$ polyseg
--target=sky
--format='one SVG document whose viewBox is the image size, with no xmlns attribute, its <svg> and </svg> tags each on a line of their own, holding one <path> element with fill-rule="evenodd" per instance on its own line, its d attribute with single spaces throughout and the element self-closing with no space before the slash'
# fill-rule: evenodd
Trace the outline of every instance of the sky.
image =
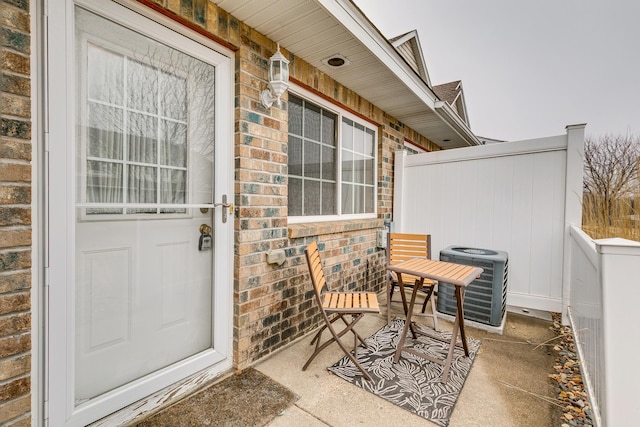
<svg viewBox="0 0 640 427">
<path fill-rule="evenodd" d="M 432 85 L 462 80 L 470 126 L 476 135 L 507 141 L 529 139 L 564 134 L 566 125 L 586 123 L 586 136 L 595 138 L 605 135 L 640 135 L 640 0 L 353 0 L 385 37 L 389 38 L 417 29 Z"/>
</svg>

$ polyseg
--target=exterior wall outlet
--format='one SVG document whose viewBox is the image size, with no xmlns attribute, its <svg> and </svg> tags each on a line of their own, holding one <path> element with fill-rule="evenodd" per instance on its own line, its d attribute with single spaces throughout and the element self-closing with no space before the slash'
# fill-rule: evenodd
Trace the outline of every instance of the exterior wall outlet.
<svg viewBox="0 0 640 427">
<path fill-rule="evenodd" d="M 387 236 L 388 232 L 387 228 L 385 228 L 377 230 L 376 239 L 377 247 L 380 248 L 386 248 L 387 242 Z"/>
<path fill-rule="evenodd" d="M 267 263 L 272 264 L 282 265 L 285 261 L 286 257 L 284 249 L 277 249 L 275 250 L 271 250 L 267 252 Z"/>
</svg>

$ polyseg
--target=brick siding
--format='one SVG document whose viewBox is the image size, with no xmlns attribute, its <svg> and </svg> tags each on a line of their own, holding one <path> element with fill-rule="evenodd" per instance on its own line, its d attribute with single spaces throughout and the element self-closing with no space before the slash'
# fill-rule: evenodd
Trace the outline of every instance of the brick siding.
<svg viewBox="0 0 640 427">
<path fill-rule="evenodd" d="M 0 1 L 0 424 L 10 426 L 31 425 L 31 292 L 31 155 L 32 151 L 31 136 L 30 25 L 28 1 Z"/>
<path fill-rule="evenodd" d="M 376 247 L 376 230 L 392 219 L 394 151 L 403 149 L 405 137 L 431 151 L 439 150 L 438 146 L 318 70 L 286 50 L 286 46 L 281 46 L 281 51 L 290 61 L 291 77 L 308 88 L 334 100 L 338 104 L 379 124 L 378 165 L 378 221 L 339 221 L 322 226 L 287 225 L 287 187 L 288 95 L 284 95 L 281 107 L 264 108 L 259 101 L 259 93 L 266 88 L 268 59 L 276 51 L 276 43 L 213 4 L 205 1 L 155 0 L 156 4 L 210 33 L 215 37 L 235 47 L 235 200 L 234 309 L 234 362 L 240 370 L 320 325 L 320 314 L 314 302 L 303 250 L 310 241 L 318 240 L 328 280 L 340 288 L 381 291 L 384 285 L 384 252 Z M 275 249 L 285 249 L 286 261 L 280 266 L 266 263 L 267 251 Z"/>
</svg>

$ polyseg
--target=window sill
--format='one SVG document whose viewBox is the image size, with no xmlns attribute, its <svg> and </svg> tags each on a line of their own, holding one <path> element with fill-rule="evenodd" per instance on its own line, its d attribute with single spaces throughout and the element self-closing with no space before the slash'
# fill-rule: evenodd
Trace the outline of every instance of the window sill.
<svg viewBox="0 0 640 427">
<path fill-rule="evenodd" d="M 288 238 L 294 238 L 305 237 L 339 233 L 349 231 L 354 231 L 381 228 L 384 226 L 384 220 L 376 218 L 364 219 L 346 220 L 323 222 L 288 224 Z"/>
</svg>

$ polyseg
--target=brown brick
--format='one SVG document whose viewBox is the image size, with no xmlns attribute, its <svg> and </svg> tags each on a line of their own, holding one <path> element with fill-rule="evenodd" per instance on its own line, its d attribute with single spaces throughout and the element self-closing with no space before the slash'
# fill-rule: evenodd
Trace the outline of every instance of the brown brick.
<svg viewBox="0 0 640 427">
<path fill-rule="evenodd" d="M 4 294 L 0 295 L 0 315 L 3 315 L 9 313 L 28 310 L 30 307 L 30 296 L 29 292 L 23 292 L 16 294 Z M 0 331 L 0 334 L 4 334 L 4 331 Z"/>
<path fill-rule="evenodd" d="M 22 378 L 9 382 L 0 386 L 0 402 L 3 403 L 16 398 L 20 396 L 29 392 L 30 383 L 29 378 Z"/>
<path fill-rule="evenodd" d="M 0 163 L 0 176 L 2 176 L 2 181 L 7 182 L 31 182 L 31 166 L 27 164 L 9 163 Z"/>
<path fill-rule="evenodd" d="M 22 141 L 18 141 L 0 137 L 0 158 L 8 159 L 25 160 L 29 161 L 31 158 L 32 146 L 30 142 Z M 7 181 L 3 174 L 2 181 Z"/>
<path fill-rule="evenodd" d="M 29 331 L 31 324 L 31 317 L 30 313 L 21 313 L 16 315 L 11 315 L 0 318 L 0 329 L 3 335 L 8 335 L 23 332 Z M 0 371 L 0 377 L 2 374 Z"/>
<path fill-rule="evenodd" d="M 29 54 L 30 52 L 30 35 L 23 32 L 19 31 L 9 28 L 4 28 L 0 27 L 0 43 L 4 46 L 22 53 Z"/>
<path fill-rule="evenodd" d="M 5 271 L 17 270 L 26 269 L 31 267 L 31 252 L 27 250 L 11 252 L 6 252 L 0 253 L 0 271 L 4 272 Z"/>
<path fill-rule="evenodd" d="M 31 338 L 30 334 L 22 334 L 18 335 L 10 336 L 0 338 L 0 358 L 2 358 L 27 352 L 27 351 L 31 349 Z"/>
<path fill-rule="evenodd" d="M 7 248 L 23 246 L 31 246 L 31 229 L 19 229 L 3 230 L 0 234 L 0 248 Z"/>
<path fill-rule="evenodd" d="M 0 226 L 31 225 L 31 208 L 4 207 L 0 207 Z"/>
<path fill-rule="evenodd" d="M 0 92 L 5 92 L 28 97 L 30 95 L 31 87 L 29 78 L 25 77 L 18 76 L 5 74 L 0 74 Z"/>
<path fill-rule="evenodd" d="M 30 272 L 22 272 L 14 273 L 12 272 L 8 274 L 0 274 L 0 294 L 3 293 L 13 292 L 23 290 L 30 289 L 31 285 L 31 276 Z"/>
<path fill-rule="evenodd" d="M 4 381 L 9 379 L 15 377 L 21 376 L 29 373 L 31 368 L 31 355 L 22 355 L 12 358 L 4 359 L 0 361 L 0 381 Z"/>
<path fill-rule="evenodd" d="M 31 116 L 31 104 L 30 99 L 13 95 L 6 94 L 2 94 L 0 97 L 0 114 L 4 114 L 28 118 Z"/>
<path fill-rule="evenodd" d="M 180 7 L 180 0 L 167 0 L 165 8 L 177 14 L 179 13 Z"/>
<path fill-rule="evenodd" d="M 30 75 L 30 60 L 28 56 L 20 55 L 16 53 L 5 50 L 0 50 L 0 69 L 5 69 L 19 74 Z"/>
<path fill-rule="evenodd" d="M 30 204 L 31 200 L 31 187 L 27 186 L 22 186 L 8 185 L 6 186 L 0 186 L 0 205 L 5 204 Z"/>
<path fill-rule="evenodd" d="M 218 7 L 212 2 L 208 2 L 207 6 L 206 21 L 206 28 L 209 32 L 213 34 L 218 35 L 218 26 L 219 28 L 218 19 Z"/>
<path fill-rule="evenodd" d="M 20 30 L 24 32 L 28 32 L 30 27 L 29 16 L 25 11 L 13 8 L 6 7 L 2 7 L 0 10 L 0 25 Z"/>
<path fill-rule="evenodd" d="M 4 0 L 5 3 L 15 6 L 27 12 L 29 11 L 29 0 Z"/>
<path fill-rule="evenodd" d="M 24 139 L 31 139 L 31 124 L 29 121 L 12 119 L 4 118 L 0 118 L 0 135 L 5 136 Z"/>
<path fill-rule="evenodd" d="M 15 419 L 24 414 L 27 414 L 31 409 L 31 399 L 29 395 L 13 400 L 9 401 L 1 405 L 0 406 L 0 424 L 1 424 L 9 420 Z"/>
<path fill-rule="evenodd" d="M 31 422 L 31 418 L 30 414 L 26 414 L 16 419 L 10 421 L 4 426 L 2 427 L 30 427 L 32 426 Z"/>
</svg>

